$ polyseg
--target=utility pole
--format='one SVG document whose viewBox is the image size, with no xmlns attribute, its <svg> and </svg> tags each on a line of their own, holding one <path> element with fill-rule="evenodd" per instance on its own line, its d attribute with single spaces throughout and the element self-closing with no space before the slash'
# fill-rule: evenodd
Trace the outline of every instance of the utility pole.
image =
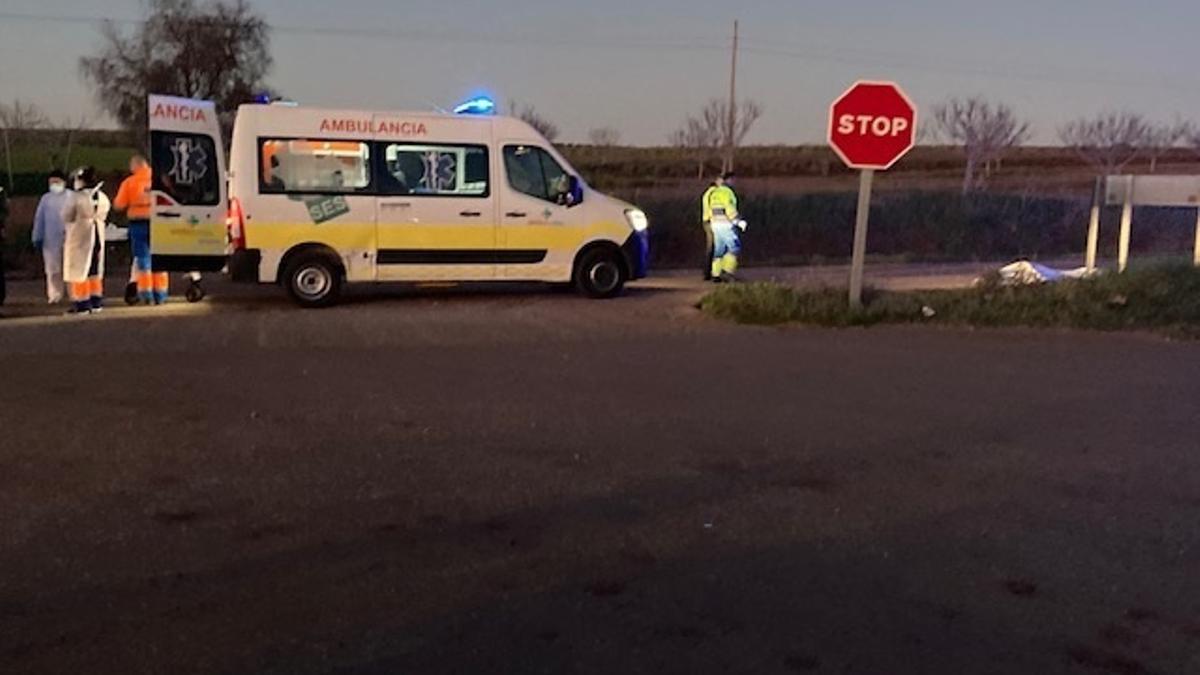
<svg viewBox="0 0 1200 675">
<path fill-rule="evenodd" d="M 736 82 L 739 39 L 739 22 L 735 19 L 734 24 L 732 48 L 732 57 L 728 109 L 727 132 L 724 165 L 726 173 L 734 170 L 735 137 L 737 122 L 736 93 Z"/>
</svg>

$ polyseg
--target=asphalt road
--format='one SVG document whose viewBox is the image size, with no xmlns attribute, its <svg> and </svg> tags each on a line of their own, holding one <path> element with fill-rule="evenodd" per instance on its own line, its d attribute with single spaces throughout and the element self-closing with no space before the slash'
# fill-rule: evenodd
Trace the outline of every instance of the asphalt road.
<svg viewBox="0 0 1200 675">
<path fill-rule="evenodd" d="M 640 283 L 620 300 L 593 303 L 567 293 L 515 288 L 494 293 L 379 290 L 327 312 L 296 311 L 273 290 L 248 293 L 215 285 L 212 300 L 77 319 L 36 316 L 0 321 L 0 673 L 514 673 L 1191 674 L 1200 672 L 1200 345 L 1137 335 L 892 328 L 838 331 L 742 328 L 706 320 L 691 307 L 702 288 L 688 278 Z"/>
</svg>

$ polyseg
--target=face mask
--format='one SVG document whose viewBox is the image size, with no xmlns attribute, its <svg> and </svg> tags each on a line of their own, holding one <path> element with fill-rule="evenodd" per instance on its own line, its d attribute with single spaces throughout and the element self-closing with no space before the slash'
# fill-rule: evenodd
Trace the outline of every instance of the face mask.
<svg viewBox="0 0 1200 675">
<path fill-rule="evenodd" d="M 49 192 L 56 194 L 62 193 L 65 189 L 65 185 L 62 183 L 56 183 L 58 182 L 49 184 Z"/>
</svg>

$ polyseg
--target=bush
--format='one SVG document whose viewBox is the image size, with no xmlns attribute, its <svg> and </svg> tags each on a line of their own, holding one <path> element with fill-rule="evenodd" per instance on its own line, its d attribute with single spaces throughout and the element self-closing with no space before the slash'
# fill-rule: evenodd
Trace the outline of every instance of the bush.
<svg viewBox="0 0 1200 675">
<path fill-rule="evenodd" d="M 928 261 L 1007 260 L 1018 258 L 1045 259 L 1079 254 L 1084 250 L 1089 199 L 1002 194 L 975 194 L 965 197 L 958 193 L 913 190 L 879 194 L 873 202 L 868 247 L 870 256 Z M 743 237 L 743 262 L 750 264 L 806 264 L 847 258 L 851 249 L 857 195 L 851 191 L 783 195 L 771 194 L 744 199 L 744 216 L 751 225 Z M 647 212 L 651 222 L 652 263 L 661 267 L 700 264 L 703 242 L 700 226 L 699 197 L 642 193 L 634 201 Z M 1133 249 L 1136 254 L 1190 251 L 1196 216 L 1185 209 L 1139 208 L 1135 217 Z M 1115 251 L 1119 209 L 1103 211 L 1101 251 Z"/>
<path fill-rule="evenodd" d="M 957 325 L 1054 327 L 1105 330 L 1152 330 L 1173 335 L 1200 338 L 1200 270 L 1189 266 L 1163 266 L 1104 276 L 1094 279 L 1033 286 L 1005 287 L 993 279 L 966 290 L 900 293 L 890 292 L 868 292 L 863 311 L 850 311 L 844 289 L 800 290 L 775 284 L 745 284 L 720 287 L 702 299 L 701 308 L 713 316 L 746 324 L 777 324 L 791 321 L 833 327 L 887 323 L 928 323 Z"/>
<path fill-rule="evenodd" d="M 872 255 L 925 260 L 993 260 L 1025 256 L 1035 258 L 1076 253 L 1083 250 L 1088 204 L 1085 200 L 1011 195 L 976 194 L 965 198 L 958 193 L 908 191 L 881 194 L 873 201 L 868 249 Z M 744 200 L 743 215 L 751 225 L 743 238 L 745 263 L 752 264 L 788 264 L 847 258 L 851 247 L 857 195 L 852 191 L 787 195 L 767 195 Z M 656 265 L 688 264 L 702 257 L 698 197 L 639 195 L 636 203 L 646 211 L 651 221 L 652 251 Z M 1139 231 L 1146 230 L 1146 225 L 1139 222 Z"/>
</svg>

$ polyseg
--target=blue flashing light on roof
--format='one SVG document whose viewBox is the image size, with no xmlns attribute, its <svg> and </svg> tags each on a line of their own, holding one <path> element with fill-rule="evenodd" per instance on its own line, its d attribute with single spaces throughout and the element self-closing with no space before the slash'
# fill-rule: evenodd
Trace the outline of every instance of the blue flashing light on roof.
<svg viewBox="0 0 1200 675">
<path fill-rule="evenodd" d="M 495 102 L 487 97 L 476 97 L 465 102 L 455 107 L 453 111 L 455 114 L 466 115 L 491 115 L 495 114 L 496 108 Z"/>
<path fill-rule="evenodd" d="M 256 104 L 264 105 L 268 105 L 272 103 L 272 98 L 270 94 L 266 93 L 262 93 L 254 96 L 253 101 Z"/>
</svg>

